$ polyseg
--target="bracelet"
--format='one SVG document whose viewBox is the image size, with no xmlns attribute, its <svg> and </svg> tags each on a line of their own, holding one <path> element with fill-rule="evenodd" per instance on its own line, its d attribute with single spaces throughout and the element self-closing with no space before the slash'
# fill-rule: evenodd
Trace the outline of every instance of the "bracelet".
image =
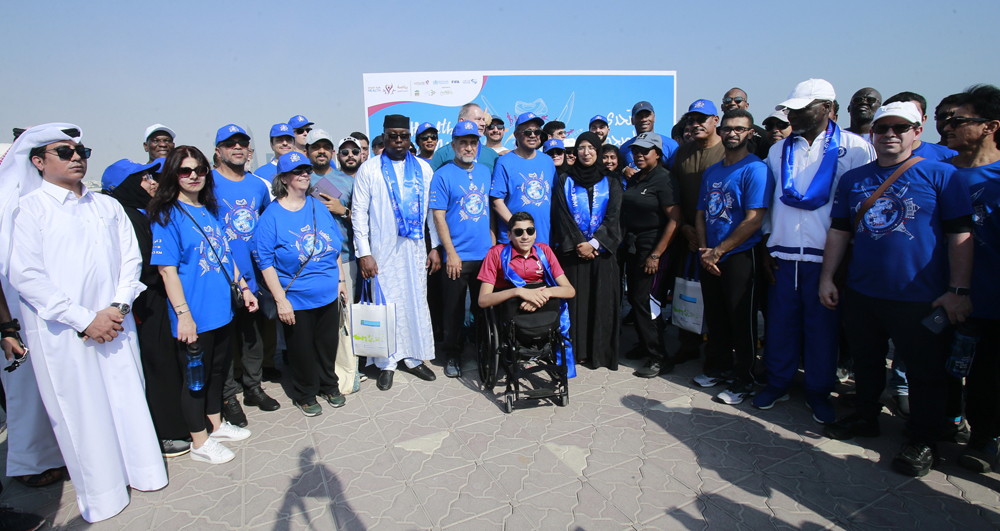
<svg viewBox="0 0 1000 531">
<path fill-rule="evenodd" d="M 184 310 L 182 311 L 175 311 L 176 315 L 176 316 L 180 317 L 179 316 L 186 313 L 190 313 L 190 310 Z"/>
<path fill-rule="evenodd" d="M 346 284 L 346 280 L 340 280 L 339 283 L 343 283 Z"/>
<path fill-rule="evenodd" d="M 174 307 L 175 311 L 176 310 L 185 306 L 187 306 L 187 303 L 184 303 L 182 304 Z"/>
<path fill-rule="evenodd" d="M 244 291 L 249 291 L 251 290 L 247 287 L 241 287 L 241 290 Z"/>
</svg>

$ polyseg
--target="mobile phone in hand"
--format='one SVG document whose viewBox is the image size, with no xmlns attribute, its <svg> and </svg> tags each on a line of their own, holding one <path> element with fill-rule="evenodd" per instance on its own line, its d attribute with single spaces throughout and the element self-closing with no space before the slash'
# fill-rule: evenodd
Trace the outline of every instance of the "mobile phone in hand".
<svg viewBox="0 0 1000 531">
<path fill-rule="evenodd" d="M 935 334 L 939 334 L 950 324 L 950 320 L 944 307 L 939 305 L 932 313 L 922 320 L 923 327 L 924 326 Z"/>
</svg>

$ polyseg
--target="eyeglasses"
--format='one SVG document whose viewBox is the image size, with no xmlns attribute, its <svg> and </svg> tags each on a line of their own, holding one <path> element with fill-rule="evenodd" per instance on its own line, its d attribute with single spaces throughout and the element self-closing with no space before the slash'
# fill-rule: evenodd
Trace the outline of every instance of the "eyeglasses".
<svg viewBox="0 0 1000 531">
<path fill-rule="evenodd" d="M 490 124 L 486 126 L 487 131 L 488 130 L 504 130 L 505 128 L 504 124 Z"/>
<path fill-rule="evenodd" d="M 525 233 L 529 236 L 535 235 L 535 227 L 529 227 L 527 228 L 515 228 L 511 230 L 515 237 L 520 237 Z"/>
<path fill-rule="evenodd" d="M 300 167 L 294 169 L 290 171 L 291 175 L 300 176 L 304 174 L 310 175 L 313 173 L 313 169 L 310 167 Z"/>
<path fill-rule="evenodd" d="M 579 152 L 587 151 L 590 152 L 595 152 L 595 154 L 597 150 L 594 146 L 587 143 L 583 143 L 580 145 L 575 147 L 576 151 Z"/>
<path fill-rule="evenodd" d="M 724 104 L 735 103 L 738 105 L 746 101 L 746 99 L 742 97 L 724 97 L 722 101 L 723 103 Z"/>
<path fill-rule="evenodd" d="M 208 174 L 209 169 L 206 165 L 202 165 L 195 168 L 185 167 L 179 167 L 177 170 L 177 174 L 179 178 L 188 178 L 194 173 L 199 177 L 203 177 Z"/>
<path fill-rule="evenodd" d="M 418 142 L 425 142 L 429 140 L 437 141 L 439 137 L 435 134 L 424 134 L 426 135 L 421 135 L 417 137 Z"/>
<path fill-rule="evenodd" d="M 310 132 L 313 128 L 304 127 L 300 128 L 294 129 L 295 134 L 297 135 L 301 135 L 301 134 Z"/>
<path fill-rule="evenodd" d="M 405 132 L 403 133 L 386 133 L 383 135 L 385 140 L 391 141 L 395 141 L 399 140 L 408 141 L 410 138 L 410 132 Z"/>
<path fill-rule="evenodd" d="M 143 180 L 147 180 L 153 182 L 158 182 L 159 176 L 159 174 L 153 173 L 145 173 L 141 176 Z"/>
<path fill-rule="evenodd" d="M 539 129 L 526 129 L 521 132 L 521 136 L 522 135 L 526 137 L 540 137 L 542 133 L 543 132 Z"/>
<path fill-rule="evenodd" d="M 352 154 L 358 156 L 362 151 L 358 148 L 344 148 L 339 151 L 340 156 L 345 157 Z"/>
<path fill-rule="evenodd" d="M 945 120 L 945 126 L 951 126 L 953 130 L 967 123 L 983 123 L 991 121 L 985 118 L 965 117 L 957 117 L 953 116 Z"/>
<path fill-rule="evenodd" d="M 225 148 L 233 148 L 238 145 L 241 147 L 246 148 L 250 146 L 250 140 L 247 139 L 235 140 L 230 139 L 222 142 L 219 145 Z"/>
<path fill-rule="evenodd" d="M 878 98 L 869 96 L 857 96 L 852 99 L 852 103 L 856 105 L 865 104 L 873 105 L 879 101 Z"/>
<path fill-rule="evenodd" d="M 88 159 L 91 155 L 93 149 L 86 148 L 82 145 L 78 145 L 74 147 L 61 146 L 52 150 L 48 150 L 44 151 L 47 153 L 51 152 L 56 154 L 61 160 L 66 161 L 71 160 L 74 153 L 78 154 L 83 159 Z"/>
<path fill-rule="evenodd" d="M 719 127 L 719 132 L 724 135 L 734 132 L 738 134 L 742 134 L 752 130 L 752 128 L 740 126 L 731 127 L 729 126 Z"/>
<path fill-rule="evenodd" d="M 887 133 L 890 129 L 897 135 L 901 135 L 912 128 L 916 127 L 915 124 L 909 123 L 905 123 L 901 124 L 874 124 L 871 129 L 874 134 L 883 135 Z"/>
</svg>

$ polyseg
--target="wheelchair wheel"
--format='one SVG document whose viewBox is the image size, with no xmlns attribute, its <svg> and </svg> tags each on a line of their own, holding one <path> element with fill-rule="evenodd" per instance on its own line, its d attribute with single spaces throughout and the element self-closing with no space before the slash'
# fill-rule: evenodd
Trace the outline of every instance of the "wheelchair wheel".
<svg viewBox="0 0 1000 531">
<path fill-rule="evenodd" d="M 479 365 L 479 372 L 480 380 L 485 387 L 489 389 L 495 388 L 497 380 L 499 353 L 499 336 L 496 328 L 489 318 L 484 318 L 479 321 L 477 325 L 477 349 Z"/>
<path fill-rule="evenodd" d="M 506 413 L 510 414 L 513 410 L 514 398 L 513 394 L 509 393 L 505 393 L 505 399 L 504 408 Z"/>
</svg>

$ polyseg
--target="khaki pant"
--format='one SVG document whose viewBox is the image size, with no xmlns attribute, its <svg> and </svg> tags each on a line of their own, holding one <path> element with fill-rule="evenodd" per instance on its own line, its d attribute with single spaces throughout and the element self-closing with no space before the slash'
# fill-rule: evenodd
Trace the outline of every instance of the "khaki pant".
<svg viewBox="0 0 1000 531">
<path fill-rule="evenodd" d="M 345 268 L 346 290 L 348 294 L 348 299 L 343 319 L 345 324 L 340 329 L 340 335 L 336 360 L 336 372 L 341 393 L 347 395 L 356 392 L 361 386 L 356 386 L 357 378 L 358 361 L 354 352 L 351 331 L 351 306 L 353 302 L 354 284 L 357 272 L 357 261 L 342 262 L 341 266 Z"/>
</svg>

